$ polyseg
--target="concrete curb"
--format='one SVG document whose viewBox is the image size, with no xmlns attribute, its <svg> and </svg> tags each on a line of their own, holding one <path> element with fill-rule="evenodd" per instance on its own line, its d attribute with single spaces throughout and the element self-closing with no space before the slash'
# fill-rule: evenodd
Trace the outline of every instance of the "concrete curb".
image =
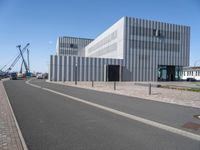
<svg viewBox="0 0 200 150">
<path fill-rule="evenodd" d="M 15 123 L 19 137 L 23 148 L 23 150 L 28 150 L 27 146 L 24 139 L 20 129 L 17 121 L 14 113 L 11 105 L 9 100 L 8 96 L 4 87 L 4 85 L 3 86 L 6 97 L 6 99 L 8 103 L 9 107 L 11 111 L 11 113 Z M 2 85 L 3 83 L 4 82 L 8 80 L 9 79 L 5 80 L 2 80 Z"/>
</svg>

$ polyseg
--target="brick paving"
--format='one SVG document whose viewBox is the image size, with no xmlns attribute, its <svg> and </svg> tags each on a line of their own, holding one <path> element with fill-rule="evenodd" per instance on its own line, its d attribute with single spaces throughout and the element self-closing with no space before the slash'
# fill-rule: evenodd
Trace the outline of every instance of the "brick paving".
<svg viewBox="0 0 200 150">
<path fill-rule="evenodd" d="M 78 84 L 76 86 L 74 82 L 52 82 L 54 83 L 61 84 L 78 87 L 82 88 L 86 88 L 96 90 L 124 95 L 142 98 L 144 99 L 158 101 L 175 104 L 200 108 L 200 92 L 194 92 L 186 91 L 171 89 L 166 89 L 162 88 L 152 87 L 152 93 L 153 94 L 149 95 L 149 90 L 148 86 L 143 86 L 135 85 L 135 83 L 133 82 L 117 82 L 116 86 L 116 90 L 114 90 L 114 86 L 113 82 L 94 82 L 94 87 L 92 87 L 92 82 L 78 82 Z"/>
<path fill-rule="evenodd" d="M 0 150 L 23 150 L 23 147 L 21 142 L 20 137 L 18 133 L 17 127 L 15 123 L 15 121 L 13 117 L 12 112 L 9 105 L 6 92 L 5 91 L 2 81 L 0 81 Z"/>
</svg>

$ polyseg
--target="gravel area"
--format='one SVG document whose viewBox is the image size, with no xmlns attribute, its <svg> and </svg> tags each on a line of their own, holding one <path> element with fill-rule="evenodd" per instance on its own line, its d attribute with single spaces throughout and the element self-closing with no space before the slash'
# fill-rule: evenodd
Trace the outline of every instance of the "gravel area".
<svg viewBox="0 0 200 150">
<path fill-rule="evenodd" d="M 118 94 L 123 95 L 131 96 L 133 97 L 137 97 L 150 100 L 159 101 L 163 102 L 170 103 L 187 106 L 195 107 L 200 108 L 200 92 L 193 92 L 180 90 L 172 89 L 168 89 L 153 87 L 152 85 L 151 95 L 149 95 L 149 87 L 147 86 L 135 85 L 135 82 L 117 82 L 116 85 L 116 90 L 114 90 L 114 83 L 112 82 L 94 82 L 94 87 L 92 87 L 92 82 L 80 82 L 76 85 L 75 86 L 75 82 L 53 82 L 51 83 L 62 84 L 69 86 L 73 86 L 77 87 L 84 88 L 101 91 Z"/>
</svg>

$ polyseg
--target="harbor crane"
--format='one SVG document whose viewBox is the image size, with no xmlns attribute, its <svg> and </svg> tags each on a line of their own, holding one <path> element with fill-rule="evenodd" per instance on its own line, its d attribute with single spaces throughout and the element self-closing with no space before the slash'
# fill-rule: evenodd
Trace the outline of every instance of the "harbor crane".
<svg viewBox="0 0 200 150">
<path fill-rule="evenodd" d="M 20 54 L 18 55 L 17 56 L 11 64 L 6 70 L 5 73 L 9 74 L 7 73 L 12 70 L 13 66 L 14 67 L 21 57 L 22 57 L 23 61 L 23 63 L 26 67 L 25 66 L 26 70 L 26 73 L 29 74 L 29 70 L 30 70 L 27 66 L 23 56 L 23 54 L 28 48 L 30 44 L 31 43 L 27 43 L 25 47 L 21 50 L 21 45 L 20 48 L 18 44 L 17 48 L 18 47 L 20 51 Z"/>
<path fill-rule="evenodd" d="M 23 53 L 21 49 L 21 45 L 18 45 L 17 48 L 19 49 L 22 60 L 22 62 L 20 72 L 22 72 L 23 63 L 26 71 L 26 76 L 30 76 L 30 72 L 29 63 L 29 51 L 27 47 L 27 52 L 28 66 L 27 63 L 23 55 Z"/>
</svg>

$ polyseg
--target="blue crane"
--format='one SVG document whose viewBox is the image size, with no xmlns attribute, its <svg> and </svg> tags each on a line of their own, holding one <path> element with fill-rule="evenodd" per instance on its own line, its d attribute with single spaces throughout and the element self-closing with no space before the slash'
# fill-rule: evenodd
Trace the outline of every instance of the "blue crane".
<svg viewBox="0 0 200 150">
<path fill-rule="evenodd" d="M 29 63 L 29 51 L 27 47 L 26 50 L 27 48 L 27 52 L 28 66 L 27 63 L 24 58 L 23 53 L 23 51 L 21 49 L 21 45 L 18 45 L 17 48 L 19 49 L 21 57 L 22 57 L 22 62 L 20 71 L 22 72 L 22 69 L 23 63 L 26 71 L 26 76 L 30 76 L 30 72 Z"/>
<path fill-rule="evenodd" d="M 12 69 L 18 61 L 23 55 L 23 54 L 27 49 L 29 47 L 30 43 L 25 44 L 27 45 L 21 50 L 20 48 L 20 54 L 18 55 L 17 56 L 9 67 L 5 72 L 7 73 L 12 70 Z"/>
</svg>

